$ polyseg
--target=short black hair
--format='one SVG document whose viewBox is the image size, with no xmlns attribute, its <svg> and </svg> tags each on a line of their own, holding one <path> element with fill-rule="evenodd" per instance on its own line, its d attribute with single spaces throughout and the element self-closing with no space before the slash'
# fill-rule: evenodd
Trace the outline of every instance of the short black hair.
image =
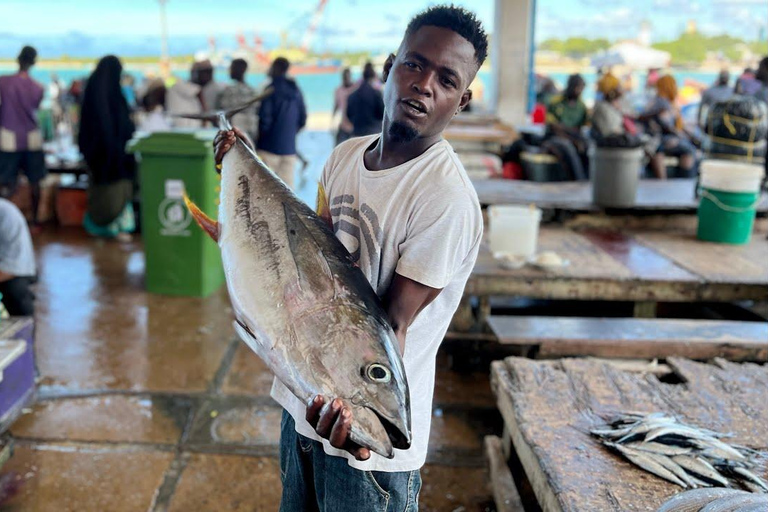
<svg viewBox="0 0 768 512">
<path fill-rule="evenodd" d="M 376 77 L 376 72 L 374 67 L 372 63 L 370 62 L 366 62 L 364 66 L 363 73 L 362 75 L 364 80 L 368 81 Z"/>
<path fill-rule="evenodd" d="M 484 63 L 488 53 L 488 40 L 487 35 L 481 23 L 473 12 L 452 4 L 433 6 L 416 15 L 408 24 L 405 35 L 408 37 L 424 26 L 433 26 L 452 30 L 472 44 L 475 51 L 475 58 L 478 68 Z"/>
<path fill-rule="evenodd" d="M 35 48 L 30 46 L 24 46 L 21 50 L 17 58 L 19 65 L 24 68 L 27 69 L 35 64 L 37 56 L 37 52 Z"/>
<path fill-rule="evenodd" d="M 290 66 L 290 62 L 284 57 L 277 57 L 273 62 L 271 68 L 273 78 L 274 77 L 285 76 Z"/>
<path fill-rule="evenodd" d="M 241 58 L 236 58 L 231 62 L 230 69 L 230 75 L 233 79 L 242 81 L 243 80 L 248 67 L 247 61 Z"/>
</svg>

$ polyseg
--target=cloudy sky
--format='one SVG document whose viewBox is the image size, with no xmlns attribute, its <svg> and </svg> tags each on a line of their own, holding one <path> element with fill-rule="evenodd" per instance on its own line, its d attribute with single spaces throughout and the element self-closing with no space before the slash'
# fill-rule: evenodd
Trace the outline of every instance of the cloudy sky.
<svg viewBox="0 0 768 512">
<path fill-rule="evenodd" d="M 0 57 L 15 57 L 19 45 L 27 43 L 41 45 L 44 54 L 99 55 L 108 52 L 137 55 L 158 53 L 159 16 L 158 0 L 0 0 L 0 19 L 14 21 L 0 25 Z M 584 36 L 617 39 L 636 36 L 642 19 L 653 23 L 653 40 L 671 39 L 679 34 L 689 19 L 695 20 L 702 31 L 713 34 L 728 33 L 754 39 L 768 22 L 768 0 L 537 0 L 536 39 L 540 41 L 550 37 Z M 168 0 L 167 9 L 172 53 L 189 53 L 205 47 L 208 36 L 215 35 L 221 47 L 235 46 L 235 34 L 242 30 L 249 39 L 257 32 L 269 44 L 278 44 L 282 30 L 287 31 L 289 39 L 299 43 L 318 0 Z M 317 50 L 363 49 L 388 52 L 398 43 L 408 19 L 416 12 L 433 2 L 425 0 L 329 0 L 312 46 Z M 458 4 L 470 6 L 488 26 L 492 26 L 495 0 L 458 0 Z"/>
<path fill-rule="evenodd" d="M 683 30 L 689 20 L 694 20 L 699 30 L 710 35 L 726 33 L 749 39 L 757 39 L 761 28 L 765 31 L 768 24 L 768 0 L 544 0 L 537 0 L 537 40 L 553 37 L 584 36 L 614 39 L 633 37 L 637 34 L 641 20 L 648 20 L 652 26 L 652 40 L 657 41 L 673 39 Z"/>
</svg>

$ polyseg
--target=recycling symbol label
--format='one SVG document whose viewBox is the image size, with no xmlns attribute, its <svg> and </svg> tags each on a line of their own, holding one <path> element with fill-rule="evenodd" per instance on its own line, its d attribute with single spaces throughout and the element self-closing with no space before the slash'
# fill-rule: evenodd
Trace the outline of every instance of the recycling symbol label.
<svg viewBox="0 0 768 512">
<path fill-rule="evenodd" d="M 191 215 L 184 204 L 183 199 L 178 198 L 166 197 L 160 204 L 158 210 L 158 218 L 161 225 L 160 234 L 167 236 L 190 236 L 191 232 L 187 229 L 191 223 L 192 219 Z"/>
</svg>

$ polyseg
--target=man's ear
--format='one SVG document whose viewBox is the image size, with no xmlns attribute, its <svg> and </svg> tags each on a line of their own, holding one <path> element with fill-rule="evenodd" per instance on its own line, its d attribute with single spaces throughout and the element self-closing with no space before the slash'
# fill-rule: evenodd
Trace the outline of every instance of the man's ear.
<svg viewBox="0 0 768 512">
<path fill-rule="evenodd" d="M 457 113 L 463 110 L 471 100 L 472 98 L 472 93 L 471 89 L 467 89 L 462 95 L 459 106 L 457 112 Z"/>
<path fill-rule="evenodd" d="M 385 62 L 383 68 L 382 77 L 383 75 L 383 81 L 386 82 L 388 78 L 389 74 L 390 71 L 393 65 L 395 59 L 395 55 L 391 53 L 390 53 Z"/>
</svg>

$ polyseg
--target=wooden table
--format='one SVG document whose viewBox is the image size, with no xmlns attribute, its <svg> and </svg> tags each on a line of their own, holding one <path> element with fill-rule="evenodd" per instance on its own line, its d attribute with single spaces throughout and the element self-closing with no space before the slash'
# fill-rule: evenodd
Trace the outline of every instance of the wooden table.
<svg viewBox="0 0 768 512">
<path fill-rule="evenodd" d="M 768 403 L 765 399 L 765 391 L 768 386 L 768 367 L 754 364 L 737 364 L 718 359 L 712 364 L 696 363 L 686 359 L 670 358 L 667 362 L 673 377 L 660 379 L 652 375 L 625 372 L 601 361 L 588 359 L 566 359 L 546 362 L 517 358 L 509 358 L 492 363 L 491 386 L 497 398 L 497 404 L 504 419 L 506 444 L 509 440 L 541 507 L 546 512 L 594 512 L 655 511 L 667 498 L 683 489 L 642 470 L 607 450 L 587 432 L 602 422 L 600 415 L 619 411 L 662 412 L 675 416 L 684 422 L 717 431 L 734 433 L 727 442 L 765 451 L 768 447 Z M 767 479 L 766 468 L 755 471 L 763 479 Z"/>
<path fill-rule="evenodd" d="M 518 136 L 517 132 L 512 128 L 501 123 L 497 123 L 492 125 L 451 124 L 444 130 L 443 135 L 449 142 L 490 144 L 491 145 L 504 145 L 512 143 Z"/>
<path fill-rule="evenodd" d="M 592 202 L 592 182 L 559 182 L 543 183 L 517 180 L 491 179 L 473 181 L 481 206 L 498 205 L 521 205 L 534 204 L 541 209 L 558 210 L 581 213 L 597 212 L 603 210 Z M 696 179 L 675 179 L 673 180 L 641 180 L 638 187 L 636 204 L 630 208 L 611 209 L 615 210 L 652 213 L 661 211 L 669 213 L 695 213 L 698 207 L 699 201 L 694 194 Z M 763 194 L 762 200 L 758 207 L 759 212 L 768 212 L 768 194 Z"/>
<path fill-rule="evenodd" d="M 565 228 L 541 226 L 537 251 L 554 251 L 569 262 L 568 266 L 546 271 L 530 266 L 515 270 L 504 270 L 492 256 L 486 244 L 482 247 L 477 262 L 466 286 L 463 308 L 469 307 L 469 297 L 474 296 L 481 298 L 480 314 L 476 321 L 482 324 L 490 311 L 489 296 L 514 296 L 541 299 L 629 301 L 636 302 L 635 316 L 654 316 L 656 302 L 674 302 L 764 300 L 768 299 L 768 243 L 765 232 L 754 233 L 751 243 L 741 246 L 708 243 L 697 240 L 693 232 L 646 232 L 624 233 L 594 229 L 577 231 Z M 466 311 L 459 311 L 460 325 L 467 326 Z"/>
</svg>

